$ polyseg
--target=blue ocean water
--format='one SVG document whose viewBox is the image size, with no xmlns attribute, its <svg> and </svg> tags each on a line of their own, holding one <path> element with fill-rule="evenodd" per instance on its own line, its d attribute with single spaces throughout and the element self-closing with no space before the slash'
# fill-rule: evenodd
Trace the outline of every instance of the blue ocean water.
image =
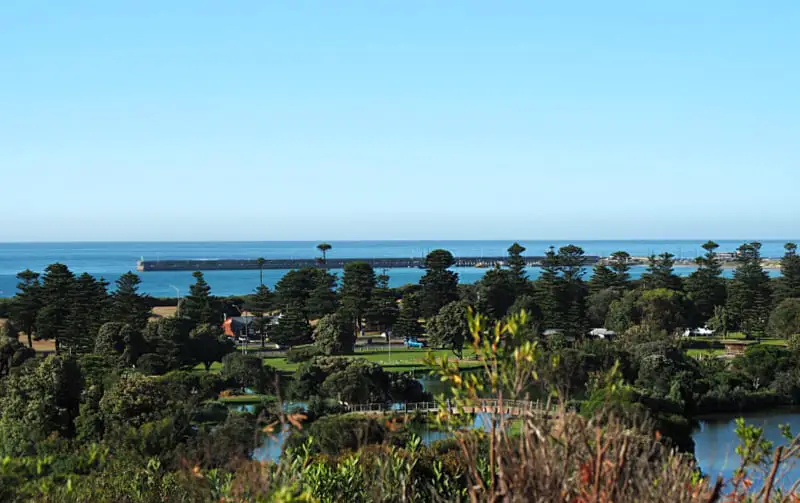
<svg viewBox="0 0 800 503">
<path fill-rule="evenodd" d="M 113 282 L 122 274 L 130 270 L 135 271 L 136 261 L 141 258 L 149 260 L 191 258 L 311 258 L 319 256 L 315 241 L 283 241 L 279 242 L 174 242 L 0 243 L 0 297 L 14 296 L 17 281 L 14 275 L 27 268 L 41 272 L 49 263 L 60 262 L 66 264 L 76 273 L 86 272 Z M 512 241 L 334 241 L 329 256 L 347 258 L 420 257 L 437 248 L 449 249 L 455 256 L 497 256 L 505 254 Z M 606 256 L 618 250 L 624 250 L 635 256 L 645 256 L 654 253 L 670 252 L 681 258 L 694 257 L 702 253 L 703 241 L 675 240 L 651 241 L 559 241 L 520 241 L 530 255 L 542 255 L 550 245 L 557 247 L 574 244 L 582 247 L 588 255 Z M 253 291 L 258 284 L 259 274 L 257 270 L 240 271 L 206 271 L 205 275 L 215 295 L 247 294 Z M 190 271 L 168 272 L 141 272 L 142 292 L 157 296 L 174 296 L 176 286 L 183 296 L 193 281 Z M 392 269 L 388 271 L 393 286 L 416 282 L 424 272 L 418 269 Z M 766 257 L 782 257 L 784 241 L 763 241 L 762 253 Z M 476 282 L 484 273 L 485 269 L 459 268 L 460 280 L 465 283 Z M 264 282 L 272 288 L 285 271 L 264 270 Z M 718 241 L 721 251 L 734 251 L 743 241 Z M 675 267 L 678 274 L 688 274 L 692 267 Z M 539 270 L 531 269 L 530 276 L 535 279 Z M 634 276 L 641 274 L 643 268 L 634 268 Z"/>
</svg>

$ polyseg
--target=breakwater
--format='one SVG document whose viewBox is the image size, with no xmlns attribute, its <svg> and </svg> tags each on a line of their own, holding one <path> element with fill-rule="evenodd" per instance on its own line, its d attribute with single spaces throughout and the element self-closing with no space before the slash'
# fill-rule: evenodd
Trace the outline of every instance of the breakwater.
<svg viewBox="0 0 800 503">
<path fill-rule="evenodd" d="M 328 260 L 303 258 L 295 259 L 287 258 L 267 259 L 205 259 L 145 260 L 138 260 L 136 269 L 141 272 L 152 271 L 174 271 L 233 270 L 288 270 L 306 267 L 315 267 L 327 269 L 342 269 L 346 264 L 356 262 L 366 262 L 376 269 L 411 268 L 425 268 L 425 257 L 416 258 L 328 258 Z M 456 257 L 454 267 L 471 267 L 484 268 L 501 267 L 505 265 L 509 257 Z M 544 256 L 529 256 L 524 257 L 527 267 L 536 267 L 541 265 Z M 601 257 L 587 255 L 584 259 L 587 265 L 597 263 Z"/>
</svg>

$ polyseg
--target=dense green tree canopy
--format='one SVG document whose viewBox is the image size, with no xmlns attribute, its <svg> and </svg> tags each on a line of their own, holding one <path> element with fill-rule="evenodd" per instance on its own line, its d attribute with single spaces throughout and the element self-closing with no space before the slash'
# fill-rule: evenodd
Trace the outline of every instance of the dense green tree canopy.
<svg viewBox="0 0 800 503">
<path fill-rule="evenodd" d="M 65 264 L 56 263 L 48 266 L 42 276 L 41 299 L 42 308 L 38 312 L 36 322 L 36 334 L 39 339 L 55 339 L 57 352 L 62 349 L 62 343 L 68 344 L 69 334 L 69 320 L 75 288 L 75 277 Z"/>
<path fill-rule="evenodd" d="M 217 319 L 214 307 L 214 302 L 211 293 L 211 287 L 206 281 L 202 272 L 196 271 L 192 275 L 195 279 L 195 283 L 190 286 L 190 294 L 185 298 L 185 302 L 181 314 L 188 319 L 195 325 L 221 323 L 221 319 Z"/>
<path fill-rule="evenodd" d="M 402 300 L 398 318 L 394 326 L 393 331 L 395 336 L 406 340 L 415 339 L 423 334 L 423 328 L 419 320 L 421 315 L 419 297 L 420 293 L 409 293 L 404 295 Z"/>
<path fill-rule="evenodd" d="M 33 348 L 33 336 L 36 329 L 37 318 L 43 302 L 39 274 L 28 269 L 17 274 L 17 280 L 19 281 L 17 285 L 18 292 L 13 299 L 11 307 L 11 319 L 17 326 L 27 337 L 29 347 Z"/>
<path fill-rule="evenodd" d="M 78 416 L 81 390 L 83 379 L 74 359 L 53 355 L 43 359 L 31 359 L 2 381 L 0 397 L 0 456 L 17 455 L 34 452 L 38 444 L 54 434 L 63 439 L 73 438 L 74 433 L 74 420 Z"/>
<path fill-rule="evenodd" d="M 521 295 L 527 291 L 528 281 L 528 277 L 525 269 L 526 265 L 525 259 L 522 255 L 526 250 L 526 248 L 515 241 L 507 250 L 508 256 L 507 264 L 514 279 L 517 295 Z"/>
<path fill-rule="evenodd" d="M 681 290 L 681 279 L 674 272 L 674 268 L 675 258 L 673 254 L 666 252 L 659 255 L 650 255 L 647 270 L 643 275 L 641 279 L 644 286 L 649 289 L 666 289 Z"/>
<path fill-rule="evenodd" d="M 433 250 L 426 258 L 426 274 L 419 280 L 422 288 L 420 303 L 421 314 L 426 317 L 434 316 L 445 305 L 458 299 L 458 274 L 448 269 L 456 263 L 453 256 L 448 250 Z"/>
<path fill-rule="evenodd" d="M 270 331 L 269 336 L 270 341 L 281 346 L 295 346 L 305 344 L 312 342 L 312 329 L 303 312 L 301 307 L 297 306 L 291 306 L 283 311 L 283 315 L 276 326 Z"/>
<path fill-rule="evenodd" d="M 116 282 L 116 287 L 111 299 L 109 319 L 116 322 L 129 325 L 134 329 L 140 331 L 144 329 L 151 315 L 151 310 L 145 298 L 139 294 L 139 288 L 141 281 L 139 276 L 129 271 L 121 276 Z"/>
<path fill-rule="evenodd" d="M 781 277 L 777 280 L 775 293 L 777 302 L 790 298 L 800 298 L 800 257 L 797 253 L 797 245 L 792 242 L 785 244 L 785 253 L 780 262 L 781 273 Z"/>
<path fill-rule="evenodd" d="M 788 298 L 777 306 L 770 316 L 769 323 L 769 330 L 770 334 L 781 338 L 788 339 L 795 335 L 800 334 L 800 298 Z"/>
<path fill-rule="evenodd" d="M 275 389 L 275 383 L 276 374 L 273 368 L 264 365 L 262 359 L 253 355 L 246 355 L 239 352 L 233 352 L 225 356 L 222 360 L 223 365 L 221 375 L 225 379 L 229 380 L 241 389 L 249 388 L 261 393 Z"/>
<path fill-rule="evenodd" d="M 468 306 L 462 302 L 457 301 L 444 306 L 437 315 L 429 319 L 426 326 L 426 330 L 429 345 L 438 348 L 445 348 L 452 349 L 454 353 L 460 356 L 462 352 L 465 342 L 469 337 L 469 327 L 467 320 Z"/>
<path fill-rule="evenodd" d="M 224 356 L 235 350 L 232 339 L 224 335 L 220 327 L 213 325 L 203 324 L 198 326 L 192 330 L 189 337 L 190 350 L 194 361 L 202 362 L 207 372 L 214 362 L 221 362 Z"/>
<path fill-rule="evenodd" d="M 516 299 L 519 291 L 520 291 L 519 280 L 511 270 L 496 268 L 486 272 L 484 276 L 478 283 L 477 287 L 478 309 L 482 312 L 490 316 L 494 319 L 500 319 L 505 316 L 509 309 Z"/>
<path fill-rule="evenodd" d="M 7 376 L 11 370 L 21 365 L 35 356 L 34 350 L 20 343 L 16 337 L 9 337 L 9 333 L 8 326 L 0 327 L 0 378 Z"/>
<path fill-rule="evenodd" d="M 722 277 L 722 265 L 716 253 L 719 245 L 712 240 L 702 245 L 707 254 L 696 259 L 697 269 L 687 278 L 686 289 L 689 299 L 694 305 L 693 325 L 700 326 L 704 324 L 714 316 L 714 308 L 725 304 L 727 293 L 725 281 Z"/>
<path fill-rule="evenodd" d="M 101 326 L 95 341 L 94 353 L 105 356 L 114 360 L 117 365 L 124 367 L 129 367 L 135 364 L 141 354 L 143 354 L 147 351 L 146 343 L 141 333 L 128 324 L 120 322 L 108 322 Z"/>
<path fill-rule="evenodd" d="M 353 354 L 356 342 L 355 327 L 352 317 L 346 312 L 340 311 L 336 313 L 327 315 L 320 319 L 316 327 L 315 341 L 315 345 L 324 355 L 332 355 Z"/>
<path fill-rule="evenodd" d="M 340 291 L 341 303 L 345 310 L 351 314 L 355 321 L 356 325 L 360 328 L 365 314 L 369 309 L 377 282 L 375 273 L 371 265 L 365 262 L 353 262 L 345 265 L 342 283 Z"/>
<path fill-rule="evenodd" d="M 378 275 L 376 281 L 376 287 L 373 291 L 372 297 L 368 308 L 365 317 L 368 322 L 374 324 L 378 329 L 383 330 L 389 329 L 396 323 L 399 313 L 399 306 L 396 292 L 388 287 L 389 276 L 384 275 Z"/>
<path fill-rule="evenodd" d="M 764 333 L 768 321 L 772 294 L 768 274 L 763 270 L 760 251 L 762 244 L 755 242 L 745 244 L 739 247 L 736 260 L 737 266 L 732 280 L 729 285 L 726 310 L 733 326 L 749 335 L 759 335 Z"/>
<path fill-rule="evenodd" d="M 337 307 L 336 284 L 336 276 L 317 268 L 310 267 L 287 272 L 278 282 L 275 287 L 275 292 L 279 306 L 284 309 L 290 307 L 300 307 L 308 321 L 319 318 L 335 311 Z"/>
</svg>

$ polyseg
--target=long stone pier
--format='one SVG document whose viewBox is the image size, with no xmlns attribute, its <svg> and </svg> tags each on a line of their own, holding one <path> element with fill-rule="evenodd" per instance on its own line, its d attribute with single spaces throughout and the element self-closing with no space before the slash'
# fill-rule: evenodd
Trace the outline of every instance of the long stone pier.
<svg viewBox="0 0 800 503">
<path fill-rule="evenodd" d="M 278 270 L 288 270 L 306 267 L 315 267 L 327 269 L 342 269 L 346 264 L 356 262 L 367 262 L 375 269 L 408 268 L 425 268 L 425 257 L 414 258 L 330 258 L 326 260 L 310 258 L 300 259 L 287 258 L 267 259 L 260 263 L 258 259 L 186 259 L 164 260 L 137 260 L 137 271 L 148 271 L 247 270 L 251 269 Z M 489 268 L 505 266 L 509 257 L 455 257 L 455 267 L 463 268 L 468 267 Z M 527 256 L 523 259 L 528 267 L 540 266 L 544 256 Z M 593 256 L 584 257 L 586 265 L 592 265 L 599 261 L 601 257 Z"/>
</svg>

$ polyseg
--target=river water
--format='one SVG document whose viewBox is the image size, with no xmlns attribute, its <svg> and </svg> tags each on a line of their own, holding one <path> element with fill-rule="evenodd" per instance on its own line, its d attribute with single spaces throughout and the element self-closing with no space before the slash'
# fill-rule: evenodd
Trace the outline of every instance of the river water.
<svg viewBox="0 0 800 503">
<path fill-rule="evenodd" d="M 735 451 L 739 441 L 735 433 L 736 426 L 735 422 L 737 417 L 742 417 L 747 424 L 763 428 L 765 438 L 777 445 L 785 445 L 786 441 L 781 434 L 779 426 L 787 423 L 796 436 L 800 431 L 800 409 L 786 409 L 744 414 L 710 417 L 701 421 L 698 429 L 693 435 L 695 443 L 695 456 L 704 473 L 712 476 L 721 475 L 726 479 L 730 478 L 738 467 L 740 459 Z M 780 486 L 787 488 L 800 478 L 800 465 L 794 463 L 782 472 L 782 480 Z M 754 473 L 754 480 L 758 481 L 761 477 Z"/>
<path fill-rule="evenodd" d="M 778 426 L 787 423 L 795 434 L 800 433 L 800 409 L 788 409 L 728 416 L 710 417 L 700 420 L 698 429 L 693 434 L 695 445 L 695 456 L 703 472 L 713 478 L 720 475 L 729 480 L 739 465 L 739 458 L 735 451 L 740 442 L 735 433 L 736 426 L 735 421 L 737 417 L 743 417 L 746 423 L 763 428 L 765 437 L 776 446 L 786 444 Z M 275 461 L 280 457 L 288 432 L 283 432 L 276 436 L 265 439 L 263 444 L 253 452 L 253 459 Z M 789 488 L 800 476 L 800 465 L 792 463 L 782 471 L 778 487 Z M 423 429 L 416 432 L 424 444 L 428 445 L 434 442 L 448 438 L 449 433 L 428 429 Z M 475 416 L 473 428 L 487 430 L 491 424 L 488 416 L 479 414 Z M 760 472 L 755 472 L 751 477 L 757 484 L 764 477 Z"/>
</svg>

